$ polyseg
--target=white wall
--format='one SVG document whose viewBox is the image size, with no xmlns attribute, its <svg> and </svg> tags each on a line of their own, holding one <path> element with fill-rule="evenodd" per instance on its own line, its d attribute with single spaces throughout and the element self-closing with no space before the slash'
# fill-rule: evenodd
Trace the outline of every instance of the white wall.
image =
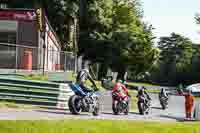
<svg viewBox="0 0 200 133">
<path fill-rule="evenodd" d="M 45 71 L 55 71 L 55 65 L 57 64 L 61 64 L 60 62 L 60 58 L 61 44 L 59 40 L 54 32 L 52 27 L 50 25 L 50 23 L 49 23 L 47 18 L 45 18 L 46 20 L 46 24 L 45 41 L 45 47 L 46 45 L 45 54 Z M 39 48 L 41 52 L 40 51 L 41 55 L 40 53 L 41 62 L 43 62 L 43 46 L 42 39 L 40 36 L 40 43 Z M 41 68 L 44 68 L 41 65 L 43 64 L 40 64 Z"/>
<path fill-rule="evenodd" d="M 59 40 L 57 39 L 55 34 L 52 28 L 51 28 L 49 23 L 47 21 L 46 26 L 46 32 L 47 30 L 46 37 L 46 42 L 45 42 L 47 50 L 46 48 L 46 57 L 45 66 L 45 70 L 51 71 L 55 71 L 55 66 L 56 64 L 60 64 L 60 56 L 61 46 Z"/>
</svg>

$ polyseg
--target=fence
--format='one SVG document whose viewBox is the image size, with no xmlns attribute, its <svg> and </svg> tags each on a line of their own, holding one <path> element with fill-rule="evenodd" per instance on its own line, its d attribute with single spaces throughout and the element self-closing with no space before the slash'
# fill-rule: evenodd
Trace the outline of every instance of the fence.
<svg viewBox="0 0 200 133">
<path fill-rule="evenodd" d="M 45 107 L 49 107 L 61 109 L 68 109 L 68 101 L 70 96 L 74 94 L 72 90 L 70 88 L 69 84 L 61 84 L 49 82 L 45 82 L 33 81 L 19 79 L 5 78 L 0 78 L 0 100 L 16 102 L 17 103 L 22 103 L 26 104 L 39 105 Z"/>
<path fill-rule="evenodd" d="M 44 48 L 37 47 L 33 47 L 21 45 L 12 44 L 4 43 L 0 43 L 0 69 L 6 69 L 18 71 L 23 70 L 33 71 L 37 71 L 41 72 L 43 71 L 47 72 L 64 71 L 76 71 L 76 62 L 77 58 L 75 54 L 69 52 L 59 51 L 54 49 L 50 47 L 50 48 L 44 50 Z"/>
</svg>

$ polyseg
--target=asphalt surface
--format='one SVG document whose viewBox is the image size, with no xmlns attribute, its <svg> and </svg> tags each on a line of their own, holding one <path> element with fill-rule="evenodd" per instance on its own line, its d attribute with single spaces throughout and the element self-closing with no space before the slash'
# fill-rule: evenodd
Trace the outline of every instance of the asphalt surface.
<svg viewBox="0 0 200 133">
<path fill-rule="evenodd" d="M 102 94 L 101 101 L 102 102 L 101 109 L 101 114 L 98 116 L 94 116 L 90 113 L 82 113 L 79 115 L 73 115 L 67 110 L 59 110 L 39 109 L 30 110 L 10 109 L 0 109 L 0 120 L 37 120 L 46 119 L 50 120 L 71 119 L 98 119 L 103 120 L 101 119 L 114 120 L 120 120 L 141 121 L 151 121 L 164 122 L 168 122 L 183 121 L 184 119 L 184 97 L 178 96 L 170 96 L 169 103 L 169 108 L 165 110 L 162 110 L 159 103 L 157 94 L 151 94 L 152 102 L 152 107 L 149 115 L 144 115 L 146 116 L 139 115 L 137 110 L 135 111 L 130 112 L 128 116 L 123 114 L 119 115 L 114 115 L 112 114 L 111 105 L 112 100 L 111 97 L 110 92 L 106 92 Z"/>
</svg>

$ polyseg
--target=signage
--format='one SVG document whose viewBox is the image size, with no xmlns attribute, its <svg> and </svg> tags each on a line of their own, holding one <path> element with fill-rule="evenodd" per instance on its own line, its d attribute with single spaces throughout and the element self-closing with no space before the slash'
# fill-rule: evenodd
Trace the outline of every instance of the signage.
<svg viewBox="0 0 200 133">
<path fill-rule="evenodd" d="M 36 10 L 37 18 L 38 25 L 38 29 L 41 31 L 43 31 L 43 13 L 41 8 L 40 8 Z"/>
<path fill-rule="evenodd" d="M 11 11 L 7 10 L 1 10 L 0 13 L 0 20 L 25 20 L 29 21 L 32 20 L 36 20 L 36 15 L 35 11 L 25 11 L 21 10 L 23 11 L 15 10 L 9 10 Z"/>
</svg>

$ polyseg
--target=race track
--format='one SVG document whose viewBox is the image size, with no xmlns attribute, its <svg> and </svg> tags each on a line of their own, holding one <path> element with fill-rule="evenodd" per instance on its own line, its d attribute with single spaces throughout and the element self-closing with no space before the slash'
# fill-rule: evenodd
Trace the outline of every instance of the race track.
<svg viewBox="0 0 200 133">
<path fill-rule="evenodd" d="M 0 120 L 37 120 L 46 119 L 50 120 L 67 119 L 99 119 L 116 120 L 120 120 L 141 121 L 148 121 L 167 122 L 182 121 L 184 118 L 184 97 L 178 96 L 172 96 L 171 94 L 169 101 L 169 108 L 165 110 L 162 110 L 159 103 L 157 94 L 151 94 L 152 102 L 152 108 L 149 115 L 144 115 L 146 116 L 139 115 L 137 110 L 132 112 L 131 111 L 129 115 L 124 115 L 122 114 L 117 116 L 112 114 L 111 105 L 111 97 L 110 92 L 106 92 L 102 94 L 101 101 L 102 102 L 101 109 L 101 114 L 98 116 L 92 116 L 92 114 L 88 113 L 83 113 L 80 115 L 72 115 L 68 110 L 62 111 L 64 110 L 59 110 L 39 109 L 29 110 L 9 109 L 0 109 Z"/>
</svg>

